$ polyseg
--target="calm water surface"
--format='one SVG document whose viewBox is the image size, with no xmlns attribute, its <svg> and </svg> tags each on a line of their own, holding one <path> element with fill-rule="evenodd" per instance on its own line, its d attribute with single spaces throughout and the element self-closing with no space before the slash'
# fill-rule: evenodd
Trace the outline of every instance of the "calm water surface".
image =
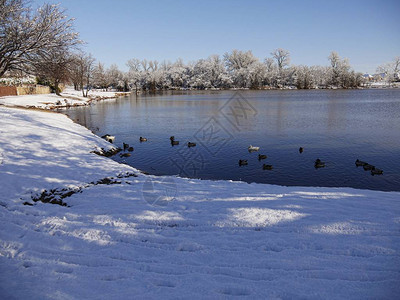
<svg viewBox="0 0 400 300">
<path fill-rule="evenodd" d="M 115 145 L 122 147 L 122 141 L 134 147 L 131 157 L 123 158 L 115 155 L 114 160 L 126 163 L 146 172 L 157 175 L 176 175 L 206 179 L 225 179 L 284 185 L 350 187 L 400 192 L 400 90 L 392 89 L 380 90 L 245 91 L 166 92 L 154 95 L 133 95 L 115 100 L 100 102 L 93 106 L 68 109 L 66 114 L 98 135 L 110 134 L 116 136 Z M 384 175 L 374 176 L 354 163 L 357 158 L 384 170 Z M 326 168 L 314 169 L 314 161 L 318 158 L 326 162 Z M 180 146 L 171 146 L 169 138 L 172 134 L 180 142 Z M 249 144 L 261 147 L 259 152 L 248 153 Z M 248 159 L 248 165 L 239 167 L 238 159 Z M 262 170 L 263 163 L 272 165 L 274 170 Z M 196 142 L 198 146 L 191 148 L 185 146 L 188 141 Z M 266 160 L 258 161 L 258 153 L 268 155 Z M 147 142 L 139 143 L 139 136 L 148 138 Z M 304 153 L 299 153 L 299 147 L 304 147 Z"/>
</svg>

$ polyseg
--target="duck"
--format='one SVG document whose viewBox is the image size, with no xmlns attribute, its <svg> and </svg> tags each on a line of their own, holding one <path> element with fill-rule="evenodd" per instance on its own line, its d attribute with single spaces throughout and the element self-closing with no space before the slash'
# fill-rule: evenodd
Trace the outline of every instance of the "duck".
<svg viewBox="0 0 400 300">
<path fill-rule="evenodd" d="M 179 145 L 179 141 L 176 141 L 174 136 L 172 136 L 170 137 L 171 145 L 171 146 L 178 145 Z"/>
<path fill-rule="evenodd" d="M 188 142 L 188 147 L 195 147 L 196 145 L 196 143 L 192 142 Z"/>
<path fill-rule="evenodd" d="M 368 163 L 361 161 L 358 159 L 355 161 L 355 163 L 357 167 L 360 166 L 368 165 Z"/>
<path fill-rule="evenodd" d="M 122 153 L 121 152 L 120 157 L 129 157 L 132 155 L 129 153 Z"/>
<path fill-rule="evenodd" d="M 258 147 L 250 145 L 248 148 L 249 153 L 250 152 L 255 151 L 259 151 L 260 147 Z"/>
<path fill-rule="evenodd" d="M 148 139 L 144 137 L 140 137 L 139 141 L 140 139 L 140 142 L 146 142 L 147 140 Z"/>
<path fill-rule="evenodd" d="M 325 162 L 322 162 L 319 158 L 317 159 L 316 160 L 314 166 L 316 168 L 321 168 L 325 167 Z"/>
<path fill-rule="evenodd" d="M 369 164 L 365 164 L 364 166 L 363 164 L 363 168 L 366 172 L 367 171 L 375 169 L 375 166 Z"/>
<path fill-rule="evenodd" d="M 304 149 L 305 148 L 301 147 L 300 146 L 299 151 L 300 154 L 303 153 Z"/>
<path fill-rule="evenodd" d="M 248 165 L 248 161 L 246 160 L 239 160 L 239 166 Z"/>
<path fill-rule="evenodd" d="M 383 174 L 383 170 L 377 168 L 373 168 L 372 170 L 371 168 L 371 175 L 381 175 Z"/>
<path fill-rule="evenodd" d="M 130 152 L 134 151 L 134 148 L 133 147 L 129 147 L 128 150 Z"/>
<path fill-rule="evenodd" d="M 267 155 L 259 154 L 258 156 L 258 160 L 266 159 L 267 157 Z"/>
<path fill-rule="evenodd" d="M 115 139 L 115 136 L 112 136 L 108 134 L 107 134 L 103 136 L 102 137 L 102 138 L 111 143 L 113 143 Z"/>
<path fill-rule="evenodd" d="M 273 168 L 273 166 L 271 165 L 263 164 L 263 170 L 272 170 Z"/>
<path fill-rule="evenodd" d="M 127 144 L 123 142 L 123 149 L 124 151 L 128 149 L 130 147 L 129 144 Z"/>
</svg>

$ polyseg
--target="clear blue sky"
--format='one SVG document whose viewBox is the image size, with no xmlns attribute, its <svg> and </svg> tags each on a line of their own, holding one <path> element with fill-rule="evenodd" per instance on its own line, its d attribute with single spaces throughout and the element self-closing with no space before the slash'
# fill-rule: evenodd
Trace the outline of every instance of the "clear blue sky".
<svg viewBox="0 0 400 300">
<path fill-rule="evenodd" d="M 270 52 L 278 47 L 291 51 L 291 64 L 328 65 L 327 58 L 331 51 L 337 51 L 341 57 L 347 57 L 356 71 L 373 73 L 378 65 L 387 62 L 400 55 L 400 0 L 346 0 L 255 1 L 219 0 L 192 1 L 174 0 L 159 1 L 151 0 L 142 1 L 118 0 L 49 0 L 50 3 L 58 3 L 67 10 L 68 15 L 75 18 L 75 26 L 81 38 L 87 42 L 85 49 L 108 66 L 115 62 L 121 69 L 126 70 L 125 62 L 131 58 L 165 60 L 173 61 L 180 57 L 186 62 L 206 57 L 212 54 L 222 54 L 233 49 L 250 50 L 261 59 L 270 56 Z M 44 0 L 34 0 L 33 5 L 43 4 Z"/>
</svg>

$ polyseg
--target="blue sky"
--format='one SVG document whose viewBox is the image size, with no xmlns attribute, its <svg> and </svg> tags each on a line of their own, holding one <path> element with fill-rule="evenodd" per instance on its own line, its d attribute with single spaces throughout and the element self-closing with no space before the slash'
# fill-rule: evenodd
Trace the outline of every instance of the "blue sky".
<svg viewBox="0 0 400 300">
<path fill-rule="evenodd" d="M 75 18 L 75 27 L 82 39 L 86 41 L 85 49 L 108 66 L 115 62 L 121 69 L 126 70 L 125 62 L 131 58 L 165 60 L 175 61 L 180 56 L 185 62 L 207 57 L 212 54 L 223 54 L 233 49 L 250 50 L 262 60 L 270 56 L 270 52 L 277 48 L 283 48 L 291 51 L 291 64 L 327 65 L 330 52 L 335 50 L 342 57 L 347 57 L 356 71 L 373 73 L 378 65 L 387 62 L 400 55 L 400 0 L 373 0 L 354 1 L 350 0 L 314 1 L 308 0 L 290 1 L 239 1 L 235 0 L 197 1 L 169 0 L 164 1 L 92 0 L 65 0 L 57 1 L 49 0 L 50 3 L 58 3 L 67 10 L 68 15 Z M 41 5 L 45 1 L 35 0 L 32 5 Z"/>
</svg>

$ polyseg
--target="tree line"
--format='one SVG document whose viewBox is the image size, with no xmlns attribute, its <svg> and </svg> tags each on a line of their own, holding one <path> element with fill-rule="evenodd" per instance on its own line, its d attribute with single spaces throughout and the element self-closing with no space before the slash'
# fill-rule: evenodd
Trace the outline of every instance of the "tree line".
<svg viewBox="0 0 400 300">
<path fill-rule="evenodd" d="M 262 61 L 250 51 L 233 50 L 222 55 L 212 55 L 205 59 L 185 63 L 179 58 L 175 62 L 150 60 L 133 58 L 127 61 L 128 72 L 121 71 L 115 64 L 107 68 L 90 54 L 81 51 L 82 42 L 73 28 L 73 19 L 67 17 L 64 11 L 57 5 L 45 4 L 34 11 L 25 0 L 0 0 L 0 77 L 20 72 L 35 75 L 39 83 L 51 86 L 56 93 L 60 92 L 60 83 L 72 83 L 75 89 L 82 91 L 84 97 L 90 88 L 115 89 L 123 91 L 136 90 L 144 90 L 153 91 L 167 89 L 216 89 L 239 88 L 259 89 L 270 88 L 296 88 L 300 89 L 323 88 L 355 88 L 364 84 L 366 79 L 359 72 L 355 72 L 351 67 L 348 60 L 333 52 L 328 57 L 329 66 L 290 65 L 290 51 L 279 48 L 271 52 L 269 56 Z M 396 58 L 394 62 L 382 65 L 377 69 L 388 75 L 387 79 L 393 82 L 399 79 L 400 58 Z"/>
</svg>

